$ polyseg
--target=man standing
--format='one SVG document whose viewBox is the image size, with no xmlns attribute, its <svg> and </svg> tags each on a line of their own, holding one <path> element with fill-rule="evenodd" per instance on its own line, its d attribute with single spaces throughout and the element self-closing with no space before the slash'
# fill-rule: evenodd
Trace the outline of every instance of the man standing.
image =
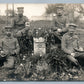
<svg viewBox="0 0 84 84">
<path fill-rule="evenodd" d="M 62 49 L 66 54 L 67 52 L 67 57 L 69 60 L 77 65 L 77 61 L 78 62 L 76 58 L 82 56 L 82 58 L 84 53 L 83 54 L 81 53 L 80 55 L 80 52 L 84 52 L 84 51 L 82 47 L 81 47 L 79 43 L 79 39 L 77 35 L 76 36 L 75 32 L 77 25 L 73 24 L 70 24 L 69 27 L 69 32 L 68 32 L 64 35 L 63 35 L 62 39 L 62 43 L 61 47 L 62 45 Z"/>
<path fill-rule="evenodd" d="M 18 14 L 14 19 L 12 22 L 13 32 L 14 36 L 17 37 L 20 47 L 20 52 L 23 53 L 23 51 L 26 47 L 25 43 L 26 41 L 26 32 L 28 31 L 29 23 L 28 18 L 27 17 L 23 15 L 24 10 L 23 9 L 25 8 L 21 7 L 16 8 L 18 9 L 17 13 L 18 11 Z"/>
<path fill-rule="evenodd" d="M 30 23 L 29 22 L 27 17 L 23 15 L 24 10 L 23 9 L 25 8 L 21 7 L 16 8 L 18 9 L 17 13 L 18 11 L 18 15 L 14 18 L 12 22 L 12 26 L 14 29 L 13 28 L 14 32 L 14 34 L 15 32 L 17 37 L 22 35 L 24 32 L 25 34 L 25 32 L 27 29 L 26 25 L 28 24 L 26 23 Z"/>
<path fill-rule="evenodd" d="M 56 9 L 56 15 L 53 19 L 53 26 L 54 24 L 56 31 L 57 29 L 56 33 L 59 37 L 60 34 L 61 37 L 64 33 L 68 32 L 66 31 L 68 30 L 66 26 L 67 26 L 68 21 L 67 17 L 64 16 L 64 11 L 62 10 L 64 10 L 63 6 L 57 6 Z M 60 39 L 61 38 L 59 38 L 59 39 Z"/>
<path fill-rule="evenodd" d="M 13 37 L 12 33 L 11 32 L 11 27 L 10 26 L 6 26 L 5 29 L 5 34 L 4 38 L 0 41 L 0 49 L 1 47 L 0 56 L 2 57 L 6 57 L 6 61 L 7 59 L 6 63 L 5 61 L 3 67 L 6 68 L 13 68 L 14 66 L 15 58 L 15 54 L 16 56 L 19 52 L 19 48 L 20 50 L 19 45 L 17 39 Z"/>
</svg>

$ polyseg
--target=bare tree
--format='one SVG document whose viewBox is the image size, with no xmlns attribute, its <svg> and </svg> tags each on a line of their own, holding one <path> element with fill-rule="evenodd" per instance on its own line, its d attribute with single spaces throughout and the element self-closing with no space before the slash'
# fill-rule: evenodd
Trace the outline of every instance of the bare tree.
<svg viewBox="0 0 84 84">
<path fill-rule="evenodd" d="M 75 13 L 75 11 L 79 13 L 79 15 L 83 14 L 84 13 L 84 9 L 82 5 L 83 4 L 48 4 L 46 8 L 46 14 L 48 14 L 55 13 L 56 15 L 56 12 L 57 8 L 55 7 L 59 6 L 63 6 L 64 8 L 64 15 L 68 17 L 71 22 L 72 22 L 76 19 L 78 18 L 77 16 L 75 19 L 74 11 Z"/>
<path fill-rule="evenodd" d="M 48 14 L 52 13 L 56 13 L 56 9 L 57 11 L 56 7 L 60 5 L 63 6 L 66 4 L 48 4 L 46 8 L 46 13 Z"/>
</svg>

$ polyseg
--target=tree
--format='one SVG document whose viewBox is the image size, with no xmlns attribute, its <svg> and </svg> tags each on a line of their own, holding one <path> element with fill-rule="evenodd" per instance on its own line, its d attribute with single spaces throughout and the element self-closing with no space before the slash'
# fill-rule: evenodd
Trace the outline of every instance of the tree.
<svg viewBox="0 0 84 84">
<path fill-rule="evenodd" d="M 62 6 L 66 5 L 64 4 L 48 4 L 46 8 L 46 13 L 48 14 L 52 13 L 56 13 L 56 9 L 57 11 L 56 7 L 61 5 Z"/>
<path fill-rule="evenodd" d="M 79 13 L 79 15 L 83 14 L 84 13 L 84 9 L 83 4 L 48 4 L 46 8 L 46 14 L 50 14 L 55 13 L 56 15 L 57 6 L 61 6 L 64 7 L 64 15 L 67 16 L 70 22 L 74 22 L 76 20 L 74 19 L 78 17 L 74 17 L 76 16 L 74 13 L 75 11 Z"/>
<path fill-rule="evenodd" d="M 78 12 L 83 13 L 84 13 L 84 9 L 82 5 L 83 4 L 48 4 L 46 8 L 46 13 L 48 14 L 52 13 L 56 13 L 57 8 L 55 7 L 60 6 L 64 7 L 64 11 L 69 13 L 74 12 L 77 8 L 78 10 Z"/>
</svg>

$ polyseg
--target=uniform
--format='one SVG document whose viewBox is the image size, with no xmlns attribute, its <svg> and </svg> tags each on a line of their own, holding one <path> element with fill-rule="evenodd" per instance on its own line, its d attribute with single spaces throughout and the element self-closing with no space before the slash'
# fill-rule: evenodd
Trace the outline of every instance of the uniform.
<svg viewBox="0 0 84 84">
<path fill-rule="evenodd" d="M 67 23 L 68 25 L 68 19 L 65 15 L 64 17 L 63 11 L 64 13 L 63 9 L 64 10 L 63 6 L 57 6 L 56 9 L 56 14 L 57 15 L 53 16 L 53 21 L 52 22 L 54 23 L 52 23 L 54 26 L 53 30 L 55 42 L 55 46 L 58 48 L 62 47 L 61 46 L 60 43 L 61 45 L 61 40 L 63 35 L 68 32 Z"/>
<path fill-rule="evenodd" d="M 79 41 L 78 40 L 78 36 L 75 35 L 71 37 L 67 32 L 64 36 L 63 34 L 62 41 L 62 47 L 63 51 L 67 53 L 67 54 L 71 54 L 72 53 L 76 51 L 73 49 L 78 48 L 79 44 L 78 46 Z"/>
<path fill-rule="evenodd" d="M 22 33 L 25 33 L 25 32 L 27 28 L 26 28 L 26 23 L 29 22 L 28 18 L 26 16 L 23 15 L 23 7 L 19 7 L 17 8 L 18 9 L 18 15 L 16 17 L 14 17 L 14 19 L 12 20 L 12 24 L 11 24 L 13 28 L 14 35 L 15 34 L 20 37 L 22 35 Z M 20 32 L 20 31 L 22 31 Z M 21 32 L 23 32 L 21 33 Z"/>
<path fill-rule="evenodd" d="M 61 28 L 61 29 L 66 27 L 67 19 L 66 17 L 62 15 L 63 16 L 56 16 L 55 20 L 54 18 L 54 23 L 55 27 L 60 28 Z"/>
<path fill-rule="evenodd" d="M 20 50 L 19 45 L 17 39 L 12 36 L 7 37 L 9 36 L 4 36 L 4 38 L 0 41 L 0 45 L 1 49 L 0 54 L 2 57 L 6 56 L 6 60 L 8 61 L 4 62 L 4 66 L 2 67 L 9 68 L 13 68 L 14 67 L 15 57 L 14 57 L 16 53 L 16 56 L 19 52 L 19 48 Z M 7 32 L 7 31 L 6 30 L 6 32 Z"/>
<path fill-rule="evenodd" d="M 25 23 L 29 21 L 28 20 L 26 16 L 22 16 L 21 18 L 18 16 L 17 15 L 14 19 L 12 24 L 15 30 L 18 30 L 15 32 L 19 32 L 18 31 L 23 29 L 24 27 L 25 29 Z"/>
<path fill-rule="evenodd" d="M 28 18 L 25 16 L 23 16 L 23 7 L 18 7 L 18 15 L 14 18 L 12 22 L 13 32 L 14 36 L 16 36 L 18 40 L 20 46 L 20 50 L 22 53 L 26 45 L 25 43 L 26 39 L 26 31 L 28 30 L 28 26 L 26 26 L 26 23 L 29 22 Z"/>
<path fill-rule="evenodd" d="M 17 15 L 13 20 L 12 22 L 12 27 L 13 27 L 13 34 L 17 34 L 15 36 L 19 37 L 22 36 L 22 33 L 25 33 L 25 30 L 27 30 L 27 28 L 25 27 L 26 22 L 28 22 L 28 20 L 26 16 L 23 16 L 20 18 Z M 20 32 L 20 31 L 22 31 Z M 21 32 L 23 32 L 21 33 Z"/>
<path fill-rule="evenodd" d="M 58 37 L 59 35 L 62 36 L 64 35 L 62 34 L 64 34 L 68 31 L 67 26 L 66 26 L 68 22 L 68 18 L 67 17 L 63 15 L 63 7 L 59 6 L 58 8 L 57 6 L 57 11 L 58 11 L 56 15 L 53 19 L 53 24 L 55 28 L 56 29 L 57 29 L 56 35 L 57 33 Z M 59 36 L 58 38 L 60 39 Z M 61 11 L 62 11 L 62 12 L 61 13 Z"/>
<path fill-rule="evenodd" d="M 62 40 L 62 44 L 61 45 L 62 49 L 66 54 L 67 52 L 67 58 L 74 63 L 77 64 L 77 59 L 75 58 L 80 57 L 81 54 L 78 52 L 84 51 L 82 47 L 80 46 L 80 42 L 78 37 L 75 33 L 74 31 L 76 28 L 75 27 L 73 23 L 71 26 L 74 26 L 73 28 L 75 29 L 69 29 L 69 32 L 63 35 Z M 70 34 L 70 32 L 71 32 L 71 33 Z M 83 54 L 82 55 L 83 57 Z"/>
</svg>

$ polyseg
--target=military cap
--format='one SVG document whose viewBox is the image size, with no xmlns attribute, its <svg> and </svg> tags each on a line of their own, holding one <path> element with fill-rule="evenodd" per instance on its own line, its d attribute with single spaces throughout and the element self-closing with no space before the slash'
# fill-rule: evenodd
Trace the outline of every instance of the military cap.
<svg viewBox="0 0 84 84">
<path fill-rule="evenodd" d="M 12 29 L 12 26 L 5 26 L 5 29 Z"/>
<path fill-rule="evenodd" d="M 5 33 L 7 31 L 11 31 L 12 30 L 12 26 L 7 26 L 3 27 L 3 28 L 2 32 Z"/>
<path fill-rule="evenodd" d="M 71 23 L 68 25 L 69 29 L 67 30 L 71 31 L 76 30 L 77 26 L 76 24 L 72 23 Z"/>
<path fill-rule="evenodd" d="M 67 25 L 70 26 L 76 27 L 79 26 L 73 23 L 71 23 Z"/>
<path fill-rule="evenodd" d="M 18 11 L 23 11 L 24 7 L 17 7 Z"/>
<path fill-rule="evenodd" d="M 64 9 L 64 7 L 62 6 L 56 6 L 56 9 Z"/>
</svg>

